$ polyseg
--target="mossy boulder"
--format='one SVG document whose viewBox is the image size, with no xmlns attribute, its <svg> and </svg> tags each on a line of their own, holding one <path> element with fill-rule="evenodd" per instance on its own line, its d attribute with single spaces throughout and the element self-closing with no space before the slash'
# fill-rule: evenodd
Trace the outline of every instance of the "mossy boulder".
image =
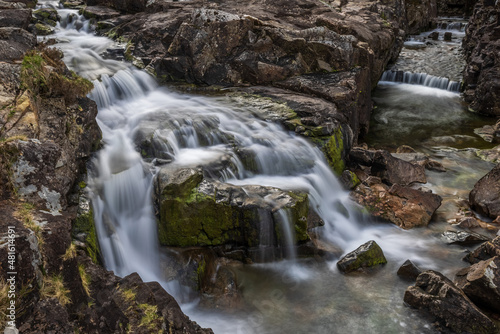
<svg viewBox="0 0 500 334">
<path fill-rule="evenodd" d="M 56 22 L 60 20 L 60 16 L 58 14 L 56 9 L 52 8 L 42 8 L 33 12 L 33 16 L 41 23 L 44 23 L 54 27 L 55 25 L 56 27 Z"/>
<path fill-rule="evenodd" d="M 372 240 L 362 245 L 354 251 L 349 253 L 337 262 L 337 266 L 341 272 L 347 273 L 355 271 L 362 268 L 372 267 L 381 264 L 388 263 L 381 248 L 375 241 Z"/>
<path fill-rule="evenodd" d="M 159 209 L 159 238 L 162 245 L 186 247 L 191 246 L 214 246 L 228 244 L 249 247 L 259 247 L 261 231 L 266 228 L 273 246 L 278 247 L 284 247 L 284 229 L 290 229 L 295 236 L 295 243 L 309 240 L 307 233 L 308 197 L 306 193 L 290 191 L 284 191 L 277 188 L 251 185 L 241 186 L 225 184 L 215 180 L 204 179 L 202 169 L 183 168 L 176 170 L 170 167 L 163 167 L 158 174 L 155 183 L 155 191 L 156 199 Z"/>
<path fill-rule="evenodd" d="M 48 24 L 42 23 L 39 23 L 35 24 L 35 31 L 37 35 L 41 35 L 43 36 L 52 34 L 55 30 Z"/>
</svg>

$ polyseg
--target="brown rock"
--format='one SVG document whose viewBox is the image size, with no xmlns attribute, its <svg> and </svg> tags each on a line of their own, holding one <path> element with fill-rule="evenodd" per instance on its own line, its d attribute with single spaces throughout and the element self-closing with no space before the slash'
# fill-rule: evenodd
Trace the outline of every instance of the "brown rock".
<svg viewBox="0 0 500 334">
<path fill-rule="evenodd" d="M 469 201 L 473 209 L 484 215 L 494 218 L 500 215 L 500 163 L 487 174 L 478 181 L 469 195 Z"/>
<path fill-rule="evenodd" d="M 481 261 L 457 273 L 456 282 L 457 286 L 463 290 L 463 291 L 476 305 L 487 308 L 497 313 L 500 313 L 500 256 L 496 256 L 487 260 Z"/>
<path fill-rule="evenodd" d="M 404 297 L 404 302 L 413 307 L 430 313 L 444 323 L 444 325 L 459 333 L 465 332 L 474 333 L 497 333 L 498 329 L 493 321 L 478 309 L 461 290 L 454 285 L 448 278 L 437 272 L 430 270 L 424 272 L 418 276 L 415 286 L 410 286 L 406 291 Z"/>
<path fill-rule="evenodd" d="M 425 171 L 422 166 L 410 163 L 394 157 L 387 151 L 376 151 L 372 167 L 372 174 L 381 177 L 382 180 L 390 185 L 392 184 L 409 185 L 413 183 L 426 183 Z"/>
<path fill-rule="evenodd" d="M 421 226 L 426 226 L 429 222 L 433 214 L 441 204 L 441 197 L 437 195 L 398 185 L 394 185 L 390 188 L 382 184 L 376 184 L 371 186 L 367 186 L 362 184 L 351 193 L 351 197 L 358 203 L 366 207 L 371 214 L 389 221 L 405 229 Z"/>
<path fill-rule="evenodd" d="M 488 241 L 482 244 L 477 248 L 466 256 L 465 255 L 464 260 L 470 263 L 474 264 L 480 262 L 480 261 L 489 259 L 495 256 L 500 256 L 500 236 L 498 236 L 491 241 Z"/>
</svg>

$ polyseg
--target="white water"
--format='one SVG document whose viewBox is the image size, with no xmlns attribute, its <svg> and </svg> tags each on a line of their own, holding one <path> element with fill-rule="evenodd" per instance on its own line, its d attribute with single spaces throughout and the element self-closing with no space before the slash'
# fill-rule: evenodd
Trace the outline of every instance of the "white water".
<svg viewBox="0 0 500 334">
<path fill-rule="evenodd" d="M 459 92 L 460 87 L 460 83 L 455 81 L 449 80 L 448 78 L 440 77 L 433 76 L 425 73 L 412 73 L 410 72 L 396 71 L 389 70 L 384 72 L 380 80 L 382 82 L 394 82 L 425 86 L 432 88 L 436 88 L 453 92 Z"/>
<path fill-rule="evenodd" d="M 157 153 L 173 160 L 173 164 L 180 166 L 207 165 L 228 155 L 233 162 L 234 168 L 220 171 L 221 180 L 237 185 L 256 184 L 308 191 L 311 204 L 325 222 L 322 234 L 326 240 L 347 252 L 372 239 L 378 242 L 393 266 L 409 258 L 426 268 L 442 268 L 442 261 L 433 251 L 441 242 L 435 238 L 425 238 L 423 230 L 403 231 L 392 225 L 382 225 L 363 221 L 334 176 L 320 151 L 304 139 L 286 131 L 279 125 L 263 121 L 253 116 L 251 110 L 233 107 L 218 99 L 181 95 L 157 86 L 147 74 L 133 69 L 123 62 L 103 59 L 100 54 L 113 44 L 109 39 L 93 36 L 84 22 L 79 30 L 75 30 L 78 24 L 59 25 L 55 36 L 64 52 L 67 65 L 81 75 L 94 80 L 95 88 L 90 96 L 99 104 L 98 121 L 103 133 L 104 147 L 99 153 L 89 184 L 94 193 L 93 203 L 97 229 L 106 267 L 121 276 L 137 271 L 144 280 L 157 280 L 174 296 L 179 297 L 179 291 L 166 283 L 160 271 L 156 226 L 151 200 L 151 183 L 155 170 L 151 165 L 143 161 L 137 152 L 134 140 L 148 125 L 155 124 L 153 136 Z M 251 328 L 252 322 L 244 316 L 233 318 L 217 313 L 215 322 L 210 315 L 192 305 L 183 305 L 183 309 L 203 326 L 213 327 L 216 333 L 237 333 L 278 332 L 283 331 L 272 310 L 264 315 L 266 320 L 261 323 L 263 329 Z M 352 284 L 337 272 L 334 262 L 327 266 L 328 273 L 316 272 L 299 264 L 290 266 L 288 261 L 279 263 L 257 266 L 255 270 L 266 270 L 271 277 L 275 271 L 292 277 L 286 282 L 299 281 L 312 291 L 330 281 Z M 374 310 L 375 323 L 381 321 L 386 326 L 395 326 L 397 332 L 410 333 L 405 322 L 414 321 L 405 309 L 391 307 L 389 319 L 385 319 L 387 312 L 383 310 Z M 324 328 L 312 321 L 305 327 L 295 328 L 296 332 L 330 332 L 338 326 L 333 323 Z M 246 168 L 234 148 L 253 154 L 257 170 Z M 294 260 L 293 231 L 289 224 L 284 224 L 289 259 Z M 366 282 L 370 294 L 381 295 L 373 300 L 375 304 L 392 290 L 392 285 L 374 289 Z M 327 294 L 319 293 L 322 298 L 346 298 L 341 290 L 330 287 Z M 291 303 L 282 305 L 292 324 L 299 325 L 300 319 L 295 319 Z M 64 22 L 75 11 L 65 10 L 60 12 Z M 354 332 L 350 321 L 340 332 Z M 305 296 L 307 302 L 318 308 L 321 304 Z M 402 318 L 406 320 L 392 324 L 392 318 Z M 287 214 L 280 211 L 281 221 L 285 222 Z M 331 307 L 321 311 L 325 315 L 332 311 Z M 403 303 L 399 295 L 396 305 Z M 358 288 L 364 294 L 364 287 Z M 386 270 L 386 275 L 394 275 Z"/>
</svg>

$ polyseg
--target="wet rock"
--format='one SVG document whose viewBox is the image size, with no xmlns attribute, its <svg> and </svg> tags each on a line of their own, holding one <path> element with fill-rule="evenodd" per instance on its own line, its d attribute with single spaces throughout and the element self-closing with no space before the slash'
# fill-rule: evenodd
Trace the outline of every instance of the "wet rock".
<svg viewBox="0 0 500 334">
<path fill-rule="evenodd" d="M 429 38 L 436 41 L 437 39 L 438 41 L 439 36 L 439 32 L 435 31 L 431 33 L 428 35 L 428 39 Z"/>
<path fill-rule="evenodd" d="M 457 226 L 461 228 L 468 229 L 474 228 L 481 227 L 481 225 L 479 221 L 476 218 L 472 217 L 464 217 L 464 218 L 457 220 Z"/>
<path fill-rule="evenodd" d="M 400 268 L 398 269 L 397 274 L 399 276 L 406 279 L 415 280 L 422 271 L 422 270 L 415 265 L 411 260 L 406 260 Z"/>
<path fill-rule="evenodd" d="M 426 226 L 430 221 L 433 214 L 441 204 L 441 197 L 435 194 L 430 193 L 415 189 L 394 184 L 391 188 L 384 184 L 374 184 L 370 186 L 362 184 L 351 193 L 351 197 L 358 203 L 364 206 L 368 211 L 372 215 L 389 221 L 405 229 L 421 226 Z"/>
<path fill-rule="evenodd" d="M 393 184 L 408 185 L 414 183 L 426 183 L 425 171 L 423 167 L 418 165 L 412 164 L 400 159 L 394 158 L 388 151 L 376 151 L 371 171 L 373 175 L 381 177 L 381 179 L 389 184 Z"/>
<path fill-rule="evenodd" d="M 407 185 L 414 183 L 426 183 L 425 170 L 418 162 L 427 158 L 423 154 L 405 153 L 390 154 L 388 151 L 382 150 L 373 151 L 360 148 L 353 148 L 349 154 L 350 166 L 354 167 L 359 166 L 366 166 L 371 168 L 370 174 L 374 176 L 380 177 L 382 181 L 390 185 L 394 184 Z"/>
<path fill-rule="evenodd" d="M 499 8 L 492 1 L 484 0 L 477 1 L 472 15 L 466 29 L 466 35 L 462 44 L 464 51 L 467 65 L 464 71 L 464 98 L 466 102 L 470 103 L 470 109 L 482 114 L 494 116 L 500 115 L 500 84 L 498 80 L 500 76 L 500 60 L 497 56 L 500 51 L 500 44 L 497 42 L 500 37 L 500 29 L 498 23 Z"/>
<path fill-rule="evenodd" d="M 355 271 L 362 268 L 366 268 L 375 266 L 381 264 L 388 263 L 384 255 L 382 250 L 375 241 L 369 241 L 358 248 L 352 252 L 349 253 L 342 258 L 337 262 L 337 266 L 340 271 L 347 273 Z"/>
<path fill-rule="evenodd" d="M 42 8 L 33 12 L 33 14 L 37 20 L 41 23 L 43 23 L 47 24 L 51 26 L 56 26 L 56 23 L 60 20 L 60 16 L 58 14 L 56 9 L 52 8 Z"/>
<path fill-rule="evenodd" d="M 494 322 L 490 319 L 476 306 L 469 299 L 453 282 L 441 274 L 435 271 L 430 270 L 424 272 L 417 277 L 415 286 L 411 286 L 405 291 L 404 302 L 413 307 L 428 312 L 443 322 L 444 325 L 456 332 L 483 333 L 497 333 L 497 328 Z"/>
<path fill-rule="evenodd" d="M 351 171 L 346 170 L 342 173 L 341 177 L 341 181 L 344 187 L 351 190 L 358 186 L 359 185 L 361 181 L 359 179 L 356 174 Z"/>
<path fill-rule="evenodd" d="M 459 232 L 451 231 L 447 231 L 442 234 L 442 236 L 446 243 L 451 244 L 467 245 L 471 245 L 480 243 L 491 240 L 487 237 L 474 232 L 458 231 Z"/>
<path fill-rule="evenodd" d="M 269 244 L 264 246 L 276 247 L 285 245 L 285 236 L 283 228 L 291 228 L 295 235 L 295 242 L 310 240 L 307 234 L 307 223 L 308 207 L 307 194 L 298 192 L 284 191 L 275 188 L 259 186 L 236 186 L 203 178 L 201 169 L 189 169 L 173 170 L 168 166 L 161 169 L 157 176 L 155 183 L 155 196 L 160 209 L 159 237 L 162 244 L 173 246 L 195 246 L 233 244 L 243 245 L 247 247 L 256 247 L 260 245 L 259 236 L 263 233 L 269 236 Z"/>
<path fill-rule="evenodd" d="M 469 201 L 473 209 L 484 215 L 494 218 L 500 215 L 500 163 L 475 184 L 473 189 L 469 195 Z"/>
<path fill-rule="evenodd" d="M 488 241 L 482 244 L 477 248 L 466 256 L 465 255 L 464 260 L 470 263 L 474 264 L 480 262 L 480 261 L 489 259 L 495 256 L 500 256 L 500 236 L 498 236 L 491 241 Z"/>
<path fill-rule="evenodd" d="M 452 39 L 452 33 L 450 32 L 445 32 L 443 37 L 444 41 L 451 41 Z"/>
<path fill-rule="evenodd" d="M 488 309 L 496 313 L 500 313 L 500 256 L 496 256 L 487 260 L 481 261 L 467 268 L 465 268 L 457 273 L 455 281 L 458 287 L 462 289 L 465 294 L 477 305 Z"/>
</svg>

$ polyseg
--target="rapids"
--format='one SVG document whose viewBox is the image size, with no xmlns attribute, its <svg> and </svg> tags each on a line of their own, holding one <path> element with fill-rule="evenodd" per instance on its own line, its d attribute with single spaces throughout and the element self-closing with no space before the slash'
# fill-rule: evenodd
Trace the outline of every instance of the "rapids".
<svg viewBox="0 0 500 334">
<path fill-rule="evenodd" d="M 448 226 L 443 218 L 426 228 L 404 231 L 392 225 L 374 222 L 362 215 L 359 208 L 350 201 L 319 150 L 305 139 L 287 131 L 277 124 L 258 119 L 254 110 L 234 105 L 226 98 L 179 94 L 156 84 L 152 77 L 124 62 L 103 58 L 102 53 L 117 46 L 107 38 L 95 36 L 87 21 L 73 10 L 59 9 L 61 20 L 54 34 L 68 67 L 82 76 L 93 80 L 95 87 L 90 96 L 99 105 L 98 122 L 103 134 L 104 147 L 97 155 L 89 179 L 96 225 L 106 267 L 122 277 L 137 271 L 145 281 L 158 280 L 181 304 L 184 312 L 204 327 L 210 327 L 217 333 L 431 333 L 436 330 L 415 311 L 404 306 L 401 298 L 408 283 L 399 279 L 394 273 L 408 257 L 423 268 L 438 270 L 449 276 L 463 265 L 460 260 L 464 248 L 456 246 L 445 246 L 438 235 Z M 287 260 L 277 262 L 242 266 L 236 269 L 245 306 L 242 310 L 217 310 L 204 308 L 173 280 L 161 271 L 161 262 L 170 260 L 160 255 L 151 195 L 157 160 L 143 159 L 137 149 L 137 139 L 144 127 L 155 125 L 154 134 L 156 149 L 163 159 L 179 166 L 196 166 L 208 164 L 229 155 L 234 167 L 220 173 L 219 180 L 237 185 L 253 184 L 308 191 L 311 204 L 325 222 L 321 236 L 340 248 L 344 254 L 369 240 L 375 240 L 384 251 L 389 263 L 369 276 L 357 275 L 346 276 L 339 273 L 333 261 L 328 263 L 297 259 L 293 245 L 293 230 L 286 231 Z M 391 126 L 399 143 L 412 136 L 415 121 L 432 124 L 436 122 L 436 111 L 415 112 L 426 108 L 421 101 L 416 107 L 401 106 L 399 99 L 426 100 L 425 104 L 438 104 L 436 108 L 448 110 L 451 123 L 461 126 L 467 119 L 457 114 L 460 103 L 458 93 L 427 88 L 430 93 L 420 94 L 421 87 L 394 83 L 382 85 L 377 97 L 380 110 L 373 116 L 381 127 L 374 126 L 375 139 L 387 131 L 383 126 L 394 120 L 394 106 L 383 106 L 384 101 L 390 100 L 404 109 L 400 127 Z M 237 154 L 237 149 L 252 152 L 257 169 L 247 170 Z M 486 168 L 485 164 L 473 178 L 460 186 L 467 190 Z M 58 6 L 53 2 L 40 2 L 45 6 Z M 440 184 L 435 178 L 432 187 L 437 190 Z M 287 220 L 287 212 L 281 211 L 282 220 Z M 266 243 L 264 234 L 260 243 Z"/>
</svg>

